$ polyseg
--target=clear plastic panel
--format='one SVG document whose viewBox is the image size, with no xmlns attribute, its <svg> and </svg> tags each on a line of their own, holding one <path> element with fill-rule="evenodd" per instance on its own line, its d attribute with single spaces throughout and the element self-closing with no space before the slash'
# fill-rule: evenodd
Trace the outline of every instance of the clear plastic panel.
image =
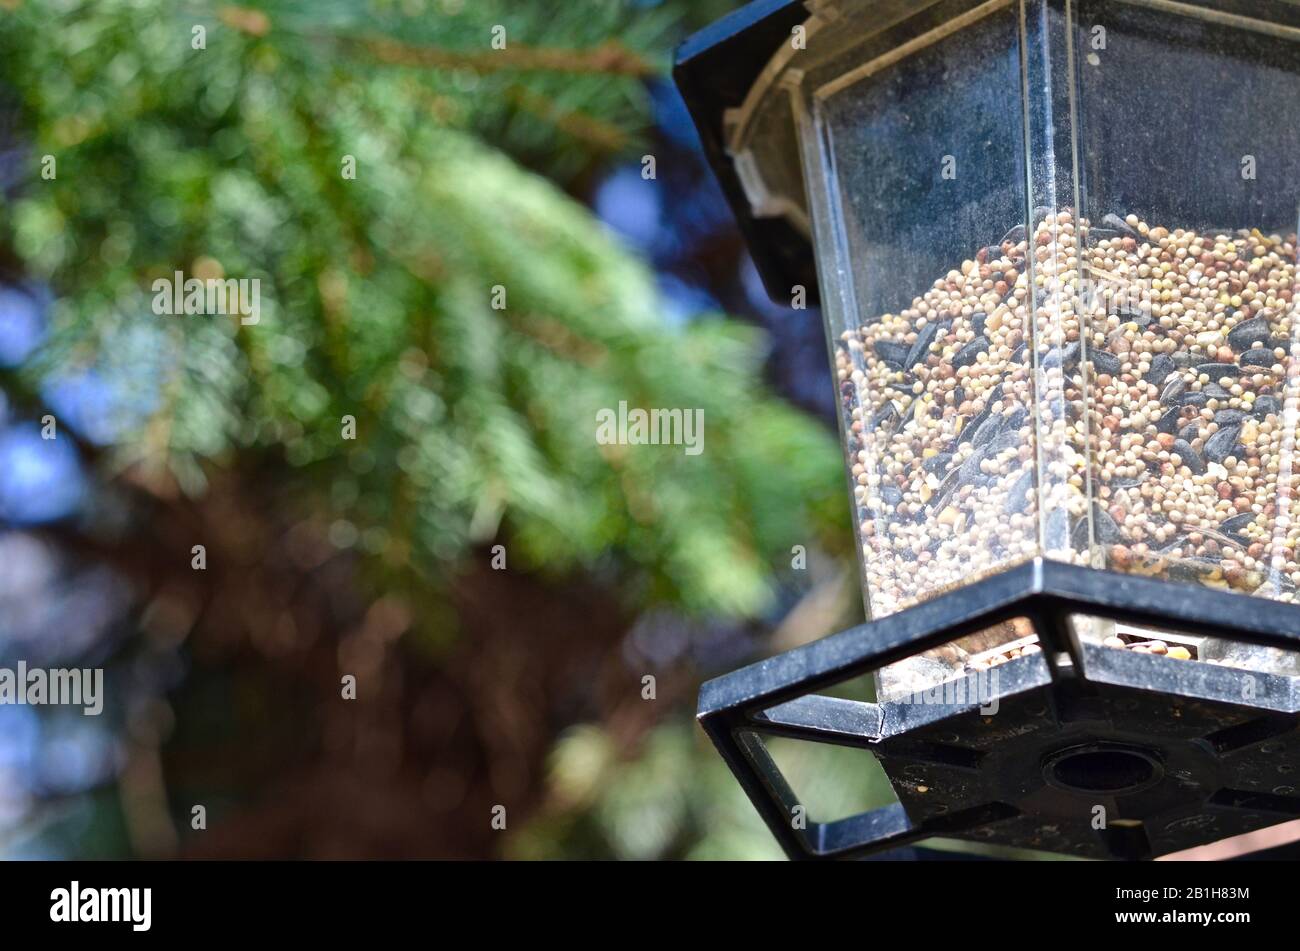
<svg viewBox="0 0 1300 951">
<path fill-rule="evenodd" d="M 814 215 L 825 215 L 839 274 L 846 278 L 837 306 L 827 308 L 870 613 L 878 617 L 1031 555 L 1036 551 L 1031 382 L 1021 308 L 1028 291 L 1025 270 L 1023 131 L 1017 93 L 1020 73 L 1015 10 L 1007 6 L 958 27 L 952 24 L 863 66 L 816 92 L 813 116 L 827 193 L 813 197 Z"/>
<path fill-rule="evenodd" d="M 1295 345 L 1296 231 L 1300 189 L 1300 29 L 1239 14 L 1278 11 L 1278 4 L 1222 4 L 1206 10 L 1173 3 L 1086 0 L 1078 5 L 1078 150 L 1089 228 L 1086 243 L 1088 345 L 1092 372 L 1090 461 L 1096 501 L 1094 531 L 1102 565 L 1294 602 L 1300 577 L 1295 551 L 1300 529 L 1294 485 L 1297 369 Z"/>
<path fill-rule="evenodd" d="M 1300 352 L 1296 339 L 1296 228 L 1300 213 L 1300 4 L 1276 0 L 1181 3 L 1164 0 L 944 0 L 917 5 L 913 14 L 887 3 L 876 20 L 854 0 L 828 0 L 815 6 L 823 25 L 805 54 L 789 57 L 789 75 L 772 83 L 791 97 L 818 263 L 869 617 L 881 617 L 1038 555 L 1290 601 L 1300 586 L 1300 501 L 1295 484 L 1295 446 L 1300 414 Z M 1003 643 L 986 633 L 881 672 L 887 695 Z M 1140 645 L 1150 632 L 1115 633 L 1103 635 Z"/>
<path fill-rule="evenodd" d="M 865 40 L 855 51 L 842 38 L 856 21 L 842 18 L 833 63 L 801 62 L 796 114 L 840 406 L 868 613 L 878 618 L 1037 554 L 1292 601 L 1300 583 L 1300 507 L 1293 481 L 1300 373 L 1295 337 L 1296 224 L 1300 209 L 1300 5 L 1271 2 L 1183 4 L 1157 0 L 1027 0 L 963 4 L 952 0 L 882 30 L 860 17 Z"/>
</svg>

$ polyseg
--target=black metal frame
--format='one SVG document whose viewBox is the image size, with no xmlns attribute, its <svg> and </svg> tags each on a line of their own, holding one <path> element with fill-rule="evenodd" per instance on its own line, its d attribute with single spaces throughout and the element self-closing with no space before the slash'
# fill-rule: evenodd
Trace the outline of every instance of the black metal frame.
<svg viewBox="0 0 1300 951">
<path fill-rule="evenodd" d="M 898 613 L 819 640 L 705 683 L 701 689 L 698 718 L 784 850 L 791 858 L 839 858 L 875 852 L 934 836 L 960 836 L 1008 817 L 1010 807 L 996 801 L 960 812 L 915 820 L 902 802 L 845 819 L 796 828 L 790 815 L 799 802 L 759 738 L 766 734 L 870 749 L 950 716 L 976 714 L 972 705 L 932 708 L 860 702 L 818 695 L 819 690 L 1014 618 L 1029 618 L 1038 633 L 1043 652 L 1003 666 L 1008 696 L 1038 688 L 1055 689 L 1063 679 L 1167 700 L 1170 696 L 1200 698 L 1209 707 L 1238 711 L 1245 705 L 1267 725 L 1263 733 L 1245 738 L 1254 744 L 1280 734 L 1295 734 L 1300 745 L 1300 688 L 1292 679 L 1121 651 L 1081 642 L 1069 632 L 1069 615 L 1080 614 L 1289 650 L 1300 649 L 1300 611 L 1295 606 L 1213 589 L 1039 559 L 1035 559 Z M 1300 816 L 1300 799 L 1250 794 L 1248 804 L 1214 801 L 1215 807 L 1251 809 L 1253 827 Z M 1267 703 L 1253 705 L 1242 700 L 1241 677 L 1270 678 Z M 1134 854 L 1112 848 L 1115 857 L 1147 857 L 1140 846 Z"/>
</svg>

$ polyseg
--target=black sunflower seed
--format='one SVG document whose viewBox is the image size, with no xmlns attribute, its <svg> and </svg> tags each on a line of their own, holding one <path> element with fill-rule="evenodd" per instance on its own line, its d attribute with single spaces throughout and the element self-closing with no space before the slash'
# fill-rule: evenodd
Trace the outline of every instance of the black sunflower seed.
<svg viewBox="0 0 1300 951">
<path fill-rule="evenodd" d="M 1205 442 L 1204 449 L 1206 457 L 1215 462 L 1221 463 L 1229 456 L 1234 455 L 1240 430 L 1240 425 L 1231 425 L 1220 429 Z"/>
<path fill-rule="evenodd" d="M 1120 358 L 1106 350 L 1097 349 L 1090 352 L 1093 368 L 1096 373 L 1117 376 L 1121 371 L 1122 364 Z"/>
<path fill-rule="evenodd" d="M 904 365 L 909 368 L 924 360 L 928 354 L 929 349 L 937 337 L 940 327 L 934 323 L 929 323 L 919 332 L 916 339 L 904 360 Z"/>
<path fill-rule="evenodd" d="M 1228 333 L 1227 340 L 1232 349 L 1240 353 L 1250 349 L 1255 342 L 1263 343 L 1269 338 L 1269 329 L 1267 321 L 1262 317 L 1257 317 L 1238 324 Z"/>
<path fill-rule="evenodd" d="M 1225 377 L 1234 378 L 1239 374 L 1239 368 L 1234 364 L 1214 362 L 1199 364 L 1196 368 L 1197 374 L 1207 374 L 1211 381 L 1216 381 Z"/>
<path fill-rule="evenodd" d="M 1258 397 L 1254 402 L 1253 407 L 1253 415 L 1260 419 L 1264 419 L 1269 415 L 1277 415 L 1281 413 L 1282 409 L 1280 402 L 1275 397 L 1268 395 Z"/>
<path fill-rule="evenodd" d="M 952 357 L 951 364 L 955 369 L 974 363 L 981 352 L 986 352 L 989 347 L 989 340 L 981 335 L 965 345 Z"/>
<path fill-rule="evenodd" d="M 1200 456 L 1190 444 L 1180 439 L 1175 441 L 1173 451 L 1178 454 L 1184 464 L 1195 474 L 1201 474 L 1205 472 L 1205 465 Z"/>
<path fill-rule="evenodd" d="M 1145 382 L 1158 386 L 1162 385 L 1167 377 L 1177 369 L 1175 362 L 1169 355 L 1161 353 L 1152 360 L 1150 367 L 1144 377 Z"/>
<path fill-rule="evenodd" d="M 907 344 L 893 341 L 880 340 L 875 342 L 874 349 L 878 357 L 888 363 L 896 365 L 901 369 L 909 353 L 909 348 Z"/>
<path fill-rule="evenodd" d="M 1163 413 L 1157 422 L 1156 427 L 1158 432 L 1169 434 L 1174 433 L 1177 429 L 1181 419 L 1182 409 L 1178 406 L 1174 406 Z"/>
<path fill-rule="evenodd" d="M 1248 349 L 1240 355 L 1239 361 L 1242 366 L 1250 366 L 1264 368 L 1269 368 L 1279 362 L 1271 349 L 1263 348 Z"/>
</svg>

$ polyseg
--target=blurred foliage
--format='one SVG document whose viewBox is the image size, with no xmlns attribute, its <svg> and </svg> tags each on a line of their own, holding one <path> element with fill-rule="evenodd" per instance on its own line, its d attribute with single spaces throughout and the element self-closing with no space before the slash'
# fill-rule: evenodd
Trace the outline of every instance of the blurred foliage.
<svg viewBox="0 0 1300 951">
<path fill-rule="evenodd" d="M 577 727 L 559 739 L 551 760 L 551 798 L 537 820 L 511 843 L 513 858 L 547 858 L 558 854 L 589 858 L 738 860 L 781 859 L 782 853 L 730 772 L 693 724 L 673 722 L 654 731 L 635 763 L 626 763 L 607 732 L 589 726 Z M 814 821 L 834 821 L 884 804 L 894 799 L 885 774 L 868 751 L 778 738 L 767 740 L 767 748 Z"/>
<path fill-rule="evenodd" d="M 605 124 L 628 149 L 644 122 L 643 78 L 664 68 L 663 42 L 675 11 L 593 0 L 559 5 L 475 2 L 410 15 L 399 4 L 286 3 L 202 12 L 128 0 L 24 4 L 8 16 L 0 43 L 0 82 L 23 97 L 19 107 L 30 136 L 30 181 L 0 211 L 0 237 L 56 295 L 53 339 L 33 375 L 150 365 L 152 374 L 117 373 L 123 388 L 153 387 L 130 403 L 151 409 L 123 422 L 112 452 L 116 465 L 172 474 L 189 493 L 204 490 L 205 466 L 252 453 L 281 457 L 302 501 L 344 518 L 340 534 L 380 560 L 392 583 L 413 587 L 444 578 L 472 546 L 503 536 L 515 567 L 542 570 L 598 569 L 621 581 L 637 602 L 662 601 L 697 611 L 749 615 L 768 607 L 770 566 L 837 487 L 830 437 L 762 390 L 762 342 L 744 325 L 713 320 L 670 331 L 659 318 L 653 282 L 556 184 L 521 168 L 521 159 L 562 177 L 592 158 L 592 141 L 557 115 Z M 176 271 L 261 279 L 262 323 L 241 327 L 233 318 L 151 316 L 149 286 Z M 653 447 L 598 447 L 593 437 L 597 410 L 625 400 L 633 407 L 702 407 L 706 450 L 696 458 Z M 59 177 L 40 181 L 37 158 L 54 154 Z M 355 444 L 339 438 L 346 414 L 359 420 Z M 191 25 L 207 25 L 206 50 L 191 49 Z M 496 22 L 506 26 L 507 49 L 488 47 Z M 355 182 L 340 174 L 347 154 L 358 161 Z M 490 306 L 496 285 L 506 288 L 507 309 Z"/>
<path fill-rule="evenodd" d="M 647 79 L 665 77 L 672 43 L 737 4 L 686 0 L 536 0 L 272 0 L 248 6 L 139 0 L 3 0 L 0 4 L 0 148 L 22 172 L 0 195 L 0 262 L 17 261 L 21 278 L 48 285 L 54 295 L 49 339 L 33 362 L 0 380 L 31 411 L 51 379 L 104 380 L 108 395 L 96 424 L 64 420 L 107 477 L 122 475 L 164 497 L 178 490 L 201 503 L 219 470 L 273 486 L 298 517 L 324 519 L 335 547 L 357 551 L 368 567 L 369 597 L 400 595 L 426 643 L 460 633 L 447 592 L 490 543 L 506 544 L 510 568 L 556 580 L 577 574 L 617 592 L 629 614 L 656 606 L 707 617 L 754 618 L 770 611 L 792 544 L 843 546 L 843 480 L 832 435 L 772 395 L 761 382 L 766 343 L 752 326 L 712 318 L 673 328 L 663 320 L 653 277 L 571 195 L 614 161 L 637 161 L 650 144 Z M 577 724 L 558 739 L 539 817 L 510 840 L 515 856 L 774 857 L 778 851 L 682 706 L 631 748 L 600 724 Z M 174 274 L 260 279 L 262 321 L 153 315 L 151 284 Z M 691 458 L 675 447 L 596 445 L 596 412 L 619 406 L 704 409 L 704 454 Z M 804 769 L 828 783 L 878 791 L 877 780 L 812 762 Z M 57 158 L 57 178 L 40 177 L 43 155 Z M 341 439 L 344 416 L 357 418 L 357 440 Z M 506 27 L 506 49 L 490 48 L 494 26 Z M 206 28 L 206 49 L 191 48 L 195 25 Z M 342 177 L 345 156 L 356 157 L 356 180 Z M 492 309 L 495 286 L 506 289 L 506 309 Z"/>
<path fill-rule="evenodd" d="M 562 855 L 573 858 L 667 859 L 678 858 L 743 860 L 781 858 L 781 852 L 721 759 L 702 750 L 693 724 L 672 723 L 655 730 L 634 762 L 625 761 L 606 732 L 593 726 L 576 727 L 559 740 L 552 757 L 551 800 L 545 813 L 511 841 L 510 858 L 539 859 Z"/>
</svg>

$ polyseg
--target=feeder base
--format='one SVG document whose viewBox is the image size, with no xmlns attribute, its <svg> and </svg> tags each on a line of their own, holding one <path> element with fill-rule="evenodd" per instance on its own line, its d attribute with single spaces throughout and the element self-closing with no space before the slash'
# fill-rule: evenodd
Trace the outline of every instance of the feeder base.
<svg viewBox="0 0 1300 951">
<path fill-rule="evenodd" d="M 865 854 L 936 836 L 1094 858 L 1141 859 L 1174 852 L 1300 817 L 1300 679 L 1285 660 L 1300 652 L 1300 608 L 1240 595 L 1037 559 L 887 618 L 845 631 L 709 682 L 701 689 L 700 721 L 791 858 L 836 858 Z M 811 821 L 764 746 L 764 736 L 780 736 L 871 749 L 889 777 L 899 802 L 866 813 L 828 822 Z M 1031 626 L 1042 649 L 878 704 L 827 696 L 818 691 L 1012 619 Z M 1113 622 L 1239 645 L 1242 665 L 1115 649 L 1094 632 Z"/>
</svg>

